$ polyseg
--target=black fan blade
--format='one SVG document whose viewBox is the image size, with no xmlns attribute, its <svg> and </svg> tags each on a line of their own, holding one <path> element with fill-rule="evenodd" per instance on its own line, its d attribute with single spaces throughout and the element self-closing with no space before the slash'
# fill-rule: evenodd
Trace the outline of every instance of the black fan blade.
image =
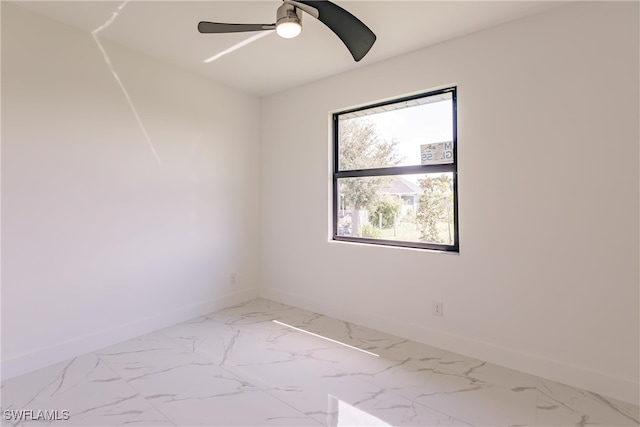
<svg viewBox="0 0 640 427">
<path fill-rule="evenodd" d="M 339 6 L 327 0 L 294 0 L 300 3 L 310 6 L 318 10 L 319 15 L 318 19 L 333 31 L 343 42 L 349 50 L 355 61 L 359 61 L 366 55 L 373 45 L 376 39 L 375 34 L 363 23 L 357 18 L 350 13 Z"/>
<path fill-rule="evenodd" d="M 224 33 L 245 32 L 269 30 L 275 29 L 275 24 L 238 24 L 222 23 L 201 21 L 198 25 L 198 31 L 201 33 Z"/>
</svg>

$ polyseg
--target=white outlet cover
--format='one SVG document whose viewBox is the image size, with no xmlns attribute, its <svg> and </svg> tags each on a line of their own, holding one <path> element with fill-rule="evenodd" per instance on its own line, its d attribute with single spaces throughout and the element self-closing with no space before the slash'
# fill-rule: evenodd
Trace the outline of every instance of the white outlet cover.
<svg viewBox="0 0 640 427">
<path fill-rule="evenodd" d="M 443 303 L 438 301 L 434 301 L 433 304 L 433 315 L 439 316 L 443 316 Z"/>
</svg>

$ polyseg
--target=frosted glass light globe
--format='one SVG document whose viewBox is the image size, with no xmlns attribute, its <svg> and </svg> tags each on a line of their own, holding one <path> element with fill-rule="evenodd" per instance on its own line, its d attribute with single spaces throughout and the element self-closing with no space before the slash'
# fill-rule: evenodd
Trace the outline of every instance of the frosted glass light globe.
<svg viewBox="0 0 640 427">
<path fill-rule="evenodd" d="M 276 30 L 277 33 L 280 37 L 288 39 L 297 37 L 301 32 L 302 28 L 300 24 L 296 22 L 282 22 L 277 25 Z"/>
</svg>

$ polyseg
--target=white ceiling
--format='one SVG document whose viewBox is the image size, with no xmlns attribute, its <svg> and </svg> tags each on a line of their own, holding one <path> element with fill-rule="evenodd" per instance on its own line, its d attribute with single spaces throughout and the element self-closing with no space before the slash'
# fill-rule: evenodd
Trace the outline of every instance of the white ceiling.
<svg viewBox="0 0 640 427">
<path fill-rule="evenodd" d="M 340 40 L 323 24 L 308 15 L 303 16 L 303 33 L 295 39 L 283 39 L 272 33 L 210 63 L 203 63 L 204 60 L 256 34 L 254 33 L 219 34 L 199 34 L 196 27 L 199 20 L 239 23 L 273 23 L 280 0 L 236 1 L 48 1 L 18 1 L 20 6 L 89 32 L 107 23 L 120 6 L 124 6 L 110 24 L 100 32 L 100 37 L 117 42 L 130 48 L 194 71 L 217 81 L 261 97 L 382 60 L 558 6 L 565 2 L 541 1 L 352 1 L 334 1 L 355 15 L 375 32 L 378 40 L 364 59 L 356 63 Z"/>
</svg>

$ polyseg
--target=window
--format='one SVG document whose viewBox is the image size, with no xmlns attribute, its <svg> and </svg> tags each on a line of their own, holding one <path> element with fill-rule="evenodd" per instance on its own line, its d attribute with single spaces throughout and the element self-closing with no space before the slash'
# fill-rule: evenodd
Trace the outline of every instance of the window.
<svg viewBox="0 0 640 427">
<path fill-rule="evenodd" d="M 455 252 L 459 250 L 458 232 L 456 98 L 456 87 L 440 90 L 341 112 L 334 114 L 333 233 L 334 240 L 449 251 Z"/>
</svg>

